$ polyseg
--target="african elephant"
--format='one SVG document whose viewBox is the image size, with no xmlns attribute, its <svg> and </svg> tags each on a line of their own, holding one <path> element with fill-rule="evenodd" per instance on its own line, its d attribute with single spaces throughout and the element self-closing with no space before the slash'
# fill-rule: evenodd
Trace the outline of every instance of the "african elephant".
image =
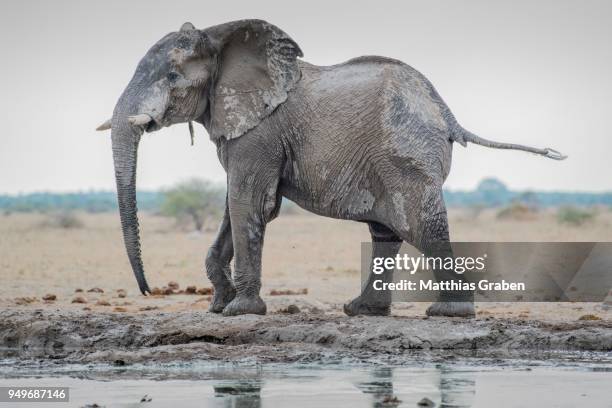
<svg viewBox="0 0 612 408">
<path fill-rule="evenodd" d="M 215 289 L 210 311 L 228 316 L 250 313 L 266 314 L 266 306 L 260 296 L 262 247 L 266 225 L 278 215 L 282 196 L 308 210 L 324 216 L 367 223 L 371 232 L 374 256 L 392 256 L 404 240 L 430 256 L 441 250 L 435 244 L 449 242 L 447 214 L 441 188 L 450 170 L 453 141 L 465 146 L 469 142 L 495 148 L 522 150 L 559 160 L 565 157 L 555 151 L 486 140 L 462 128 L 429 81 L 422 74 L 399 60 L 375 56 L 362 56 L 334 66 L 317 66 L 298 59 L 303 54 L 298 45 L 278 27 L 261 20 L 239 20 L 199 30 L 189 23 L 162 38 L 146 53 L 116 105 L 111 119 L 100 126 L 98 130 L 112 129 L 111 136 L 121 224 L 128 257 L 142 294 L 150 291 L 144 276 L 141 254 L 135 190 L 137 151 L 141 135 L 178 123 L 188 123 L 193 133 L 192 120 L 203 125 L 217 148 L 218 157 L 227 174 L 226 207 L 220 230 L 205 259 L 207 274 Z M 387 315 L 390 310 L 390 296 L 375 296 L 367 285 L 362 294 L 344 307 L 347 314 Z M 427 310 L 430 315 L 473 316 L 473 302 L 442 297 Z M 233 275 L 229 265 L 235 257 Z"/>
</svg>

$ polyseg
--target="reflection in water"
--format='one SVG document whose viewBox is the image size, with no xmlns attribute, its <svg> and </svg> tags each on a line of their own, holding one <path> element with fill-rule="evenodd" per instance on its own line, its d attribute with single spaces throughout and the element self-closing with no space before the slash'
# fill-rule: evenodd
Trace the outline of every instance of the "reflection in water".
<svg viewBox="0 0 612 408">
<path fill-rule="evenodd" d="M 455 408 L 471 407 L 473 403 L 476 391 L 475 373 L 468 371 L 454 371 L 443 368 L 440 371 L 440 379 L 439 386 L 441 398 L 441 402 L 439 406 L 442 408 Z"/>
<path fill-rule="evenodd" d="M 373 398 L 373 407 L 391 407 L 399 404 L 399 400 L 393 395 L 393 369 L 388 367 L 381 368 L 376 368 L 370 371 L 369 372 L 369 379 L 368 381 L 356 383 L 356 387 L 366 394 L 371 394 Z"/>
<path fill-rule="evenodd" d="M 475 373 L 470 371 L 460 371 L 443 368 L 439 368 L 434 371 L 424 371 L 414 376 L 402 377 L 398 388 L 394 394 L 393 368 L 377 368 L 367 371 L 368 380 L 355 383 L 356 387 L 364 393 L 372 396 L 372 406 L 376 408 L 397 406 L 403 401 L 397 395 L 422 393 L 422 397 L 427 398 L 435 402 L 436 406 L 443 408 L 468 408 L 472 406 L 474 400 L 476 389 Z"/>
<path fill-rule="evenodd" d="M 215 396 L 224 398 L 224 402 L 223 406 L 229 408 L 261 408 L 261 390 L 263 382 L 258 379 L 247 380 L 232 380 L 224 381 L 218 384 L 213 385 Z"/>
</svg>

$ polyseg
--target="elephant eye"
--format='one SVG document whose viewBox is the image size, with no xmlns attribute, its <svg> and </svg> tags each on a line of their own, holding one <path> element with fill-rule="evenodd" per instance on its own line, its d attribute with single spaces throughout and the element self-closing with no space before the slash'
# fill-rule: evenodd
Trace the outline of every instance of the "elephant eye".
<svg viewBox="0 0 612 408">
<path fill-rule="evenodd" d="M 188 49 L 190 45 L 191 42 L 189 38 L 187 37 L 182 37 L 177 40 L 177 46 L 180 48 L 184 49 Z"/>
<path fill-rule="evenodd" d="M 172 71 L 168 73 L 167 76 L 168 81 L 173 82 L 174 82 L 179 78 L 179 74 L 173 71 Z"/>
</svg>

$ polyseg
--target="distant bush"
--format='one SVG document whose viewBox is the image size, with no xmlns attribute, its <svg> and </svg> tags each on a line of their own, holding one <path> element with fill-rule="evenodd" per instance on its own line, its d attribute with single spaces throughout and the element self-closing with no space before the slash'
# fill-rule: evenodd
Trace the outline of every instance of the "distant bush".
<svg viewBox="0 0 612 408">
<path fill-rule="evenodd" d="M 521 192 L 508 189 L 502 182 L 496 179 L 484 179 L 475 190 L 469 191 L 465 191 L 444 189 L 444 196 L 447 207 L 464 207 L 476 204 L 483 204 L 487 207 L 500 207 L 509 205 L 514 201 L 522 202 L 528 206 L 541 208 L 562 206 L 562 205 L 585 206 L 603 205 L 608 206 L 612 206 L 612 192 L 599 193 L 579 192 L 545 191 L 527 191 Z"/>
<path fill-rule="evenodd" d="M 66 229 L 75 229 L 82 228 L 84 224 L 73 212 L 65 211 L 63 212 L 55 213 L 50 215 L 47 220 L 43 221 L 42 226 L 45 227 L 57 228 Z"/>
<path fill-rule="evenodd" d="M 164 192 L 164 197 L 161 208 L 161 214 L 174 217 L 180 222 L 186 219 L 190 219 L 197 231 L 201 231 L 209 219 L 213 217 L 220 217 L 224 209 L 225 195 L 224 189 L 207 181 L 198 179 L 193 179 L 186 182 L 181 183 L 170 189 Z"/>
<path fill-rule="evenodd" d="M 454 190 L 444 189 L 444 195 L 447 208 L 457 207 L 461 208 L 474 207 L 470 209 L 472 216 L 477 217 L 479 212 L 478 206 L 501 208 L 505 206 L 509 206 L 514 202 L 521 202 L 529 207 L 548 208 L 566 205 L 581 207 L 604 206 L 608 207 L 612 206 L 612 192 L 598 193 L 523 191 L 510 190 L 501 180 L 488 178 L 483 180 L 475 190 Z M 117 199 L 114 189 L 110 191 L 86 191 L 70 193 L 63 193 L 41 192 L 13 195 L 0 194 L 0 211 L 5 210 L 15 213 L 26 212 L 46 213 L 60 211 L 75 211 L 95 213 L 117 211 Z M 159 212 L 164 199 L 164 192 L 154 191 L 137 191 L 138 209 L 142 211 Z M 280 208 L 283 213 L 292 213 L 294 209 L 284 205 Z"/>
<path fill-rule="evenodd" d="M 581 225 L 590 220 L 594 218 L 596 214 L 592 209 L 583 209 L 578 207 L 570 206 L 562 206 L 557 211 L 557 218 L 558 222 L 563 224 L 568 224 L 577 226 Z"/>
<path fill-rule="evenodd" d="M 537 216 L 537 210 L 519 202 L 514 202 L 508 206 L 507 206 L 500 210 L 497 214 L 497 218 L 502 219 L 521 221 L 525 221 L 534 220 Z"/>
<path fill-rule="evenodd" d="M 60 211 L 83 211 L 94 213 L 116 211 L 117 207 L 117 199 L 114 191 L 98 192 L 58 193 L 32 193 L 14 196 L 0 195 L 0 209 L 13 212 L 31 212 L 44 213 Z M 161 193 L 149 191 L 137 191 L 137 200 L 139 210 L 154 211 L 159 209 L 163 198 Z"/>
</svg>

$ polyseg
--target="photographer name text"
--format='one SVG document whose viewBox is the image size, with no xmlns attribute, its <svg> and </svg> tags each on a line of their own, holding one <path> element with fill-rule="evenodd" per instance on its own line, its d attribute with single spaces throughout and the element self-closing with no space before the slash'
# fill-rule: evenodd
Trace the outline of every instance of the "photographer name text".
<svg viewBox="0 0 612 408">
<path fill-rule="evenodd" d="M 477 289 L 481 291 L 525 291 L 527 286 L 522 282 L 510 282 L 503 280 L 499 282 L 493 282 L 486 280 L 481 280 L 477 282 L 469 282 L 447 281 L 438 282 L 433 280 L 418 280 L 420 281 L 401 280 L 397 282 L 388 282 L 378 279 L 373 282 L 372 286 L 374 290 L 380 291 L 384 291 L 388 290 L 393 291 L 474 291 Z"/>
</svg>

